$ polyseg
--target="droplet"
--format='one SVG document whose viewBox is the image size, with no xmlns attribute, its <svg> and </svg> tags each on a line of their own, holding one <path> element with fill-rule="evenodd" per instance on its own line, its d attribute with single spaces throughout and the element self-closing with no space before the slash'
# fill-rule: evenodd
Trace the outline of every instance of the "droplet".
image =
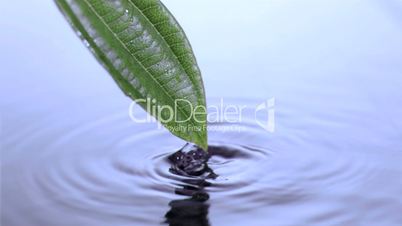
<svg viewBox="0 0 402 226">
<path fill-rule="evenodd" d="M 83 43 L 84 43 L 86 47 L 90 47 L 90 43 L 86 40 L 84 38 Z"/>
</svg>

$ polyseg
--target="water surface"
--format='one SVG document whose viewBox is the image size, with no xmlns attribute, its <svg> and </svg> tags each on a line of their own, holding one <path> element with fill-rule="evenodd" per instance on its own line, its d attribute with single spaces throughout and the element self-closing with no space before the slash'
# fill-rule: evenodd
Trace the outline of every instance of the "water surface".
<svg viewBox="0 0 402 226">
<path fill-rule="evenodd" d="M 375 116 L 356 112 L 339 112 L 329 117 L 309 117 L 302 120 L 280 107 L 276 115 L 277 127 L 275 133 L 270 133 L 251 122 L 243 122 L 236 125 L 240 131 L 210 131 L 210 150 L 212 154 L 209 165 L 219 177 L 215 179 L 192 178 L 175 175 L 169 172 L 168 155 L 182 146 L 183 142 L 174 137 L 164 130 L 157 130 L 154 124 L 133 124 L 125 113 L 107 114 L 100 118 L 80 114 L 86 121 L 75 126 L 76 116 L 59 122 L 51 118 L 45 120 L 46 127 L 29 126 L 17 134 L 6 136 L 2 154 L 3 160 L 2 200 L 6 205 L 2 212 L 5 225 L 154 225 L 161 223 L 185 222 L 189 225 L 291 225 L 377 225 L 378 220 L 384 225 L 399 225 L 402 221 L 399 211 L 402 207 L 402 201 L 399 196 L 402 191 L 402 182 L 398 179 L 402 170 L 401 163 L 402 159 L 401 144 L 393 124 L 379 125 Z M 209 200 L 201 202 L 184 195 L 186 190 L 206 192 L 209 196 Z M 214 123 L 214 130 L 234 124 Z M 358 124 L 357 114 L 364 118 L 364 126 Z M 252 99 L 245 102 L 237 100 L 236 104 L 253 104 Z M 374 136 L 369 128 L 375 128 L 381 132 Z M 247 110 L 246 117 L 252 117 Z"/>
</svg>

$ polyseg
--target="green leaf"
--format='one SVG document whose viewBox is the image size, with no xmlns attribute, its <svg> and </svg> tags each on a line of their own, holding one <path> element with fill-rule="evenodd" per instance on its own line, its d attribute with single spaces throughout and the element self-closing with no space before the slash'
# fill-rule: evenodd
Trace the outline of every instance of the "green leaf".
<svg viewBox="0 0 402 226">
<path fill-rule="evenodd" d="M 206 111 L 205 94 L 201 74 L 191 47 L 182 29 L 175 19 L 163 4 L 158 0 L 55 0 L 59 8 L 76 31 L 96 57 L 108 71 L 125 94 L 134 100 L 154 99 L 155 103 L 149 100 L 151 108 L 147 110 L 147 103 L 138 102 L 141 106 L 158 120 L 175 135 L 187 141 L 192 142 L 207 150 Z M 168 110 L 167 106 L 174 110 L 173 114 Z M 156 108 L 156 111 L 152 111 L 152 107 Z M 166 120 L 172 117 L 176 119 Z"/>
</svg>

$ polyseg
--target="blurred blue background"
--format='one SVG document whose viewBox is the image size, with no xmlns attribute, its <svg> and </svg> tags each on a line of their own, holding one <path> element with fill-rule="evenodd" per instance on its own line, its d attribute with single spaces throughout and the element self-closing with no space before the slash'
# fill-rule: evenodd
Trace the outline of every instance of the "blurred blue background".
<svg viewBox="0 0 402 226">
<path fill-rule="evenodd" d="M 390 87 L 387 83 L 387 90 L 382 90 L 381 85 L 391 77 L 402 76 L 402 2 L 398 0 L 306 0 L 302 1 L 290 0 L 255 0 L 248 2 L 237 0 L 194 0 L 190 1 L 172 0 L 163 0 L 181 24 L 191 42 L 203 74 L 208 96 L 268 97 L 282 95 L 287 92 L 304 92 L 302 83 L 319 84 L 324 80 L 343 89 L 374 82 L 378 83 L 380 93 L 373 92 L 372 99 L 379 95 L 392 95 L 399 92 L 401 82 Z M 127 101 L 112 80 L 72 31 L 52 1 L 3 1 L 0 19 L 1 31 L 1 99 L 2 111 L 6 116 L 20 114 L 44 102 L 60 106 L 82 106 L 96 99 L 119 101 Z M 358 77 L 359 84 L 344 83 L 344 76 Z"/>
<path fill-rule="evenodd" d="M 318 106 L 324 103 L 337 109 L 342 103 L 341 98 L 354 103 L 366 103 L 370 99 L 369 110 L 378 111 L 387 107 L 385 118 L 394 118 L 402 114 L 402 95 L 400 90 L 402 86 L 402 2 L 398 0 L 303 0 L 255 0 L 246 3 L 240 0 L 200 1 L 163 0 L 181 24 L 191 42 L 202 71 L 208 97 L 276 98 L 278 104 L 288 102 L 298 115 L 309 114 L 306 109 L 323 112 L 332 110 Z M 127 111 L 130 100 L 125 97 L 107 73 L 78 39 L 52 1 L 3 1 L 0 17 L 1 73 L 1 110 L 3 121 L 3 130 L 9 134 L 50 115 L 58 115 L 62 112 L 89 112 L 96 113 L 97 109 L 119 111 Z M 331 101 L 338 106 L 329 105 Z M 402 125 L 397 119 L 396 124 Z"/>
</svg>

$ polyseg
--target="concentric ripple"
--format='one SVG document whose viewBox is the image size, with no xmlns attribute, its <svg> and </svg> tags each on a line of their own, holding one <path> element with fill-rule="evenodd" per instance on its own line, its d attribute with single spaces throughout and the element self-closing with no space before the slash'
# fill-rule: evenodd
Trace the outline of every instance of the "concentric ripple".
<svg viewBox="0 0 402 226">
<path fill-rule="evenodd" d="M 368 214 L 381 217 L 394 208 L 402 207 L 402 200 L 391 199 L 402 192 L 402 182 L 386 180 L 389 175 L 398 175 L 402 171 L 396 160 L 402 160 L 401 155 L 381 155 L 374 150 L 359 151 L 357 144 L 345 142 L 336 143 L 321 134 L 320 139 L 314 140 L 318 133 L 306 126 L 287 127 L 285 123 L 279 125 L 273 134 L 253 122 L 253 114 L 246 113 L 244 121 L 237 123 L 212 123 L 209 135 L 211 156 L 208 165 L 219 176 L 215 179 L 179 176 L 169 172 L 168 156 L 185 144 L 163 129 L 158 129 L 156 124 L 133 124 L 125 114 L 116 114 L 93 121 L 78 123 L 74 125 L 49 123 L 49 128 L 41 130 L 33 128 L 23 132 L 25 139 L 14 145 L 10 137 L 4 168 L 11 177 L 4 178 L 6 200 L 10 205 L 4 215 L 7 225 L 153 225 L 165 222 L 174 222 L 175 213 L 184 207 L 189 208 L 199 205 L 191 214 L 201 215 L 199 220 L 215 225 L 244 225 L 244 219 L 248 219 L 250 225 L 267 225 L 282 222 L 286 225 L 336 225 L 340 222 L 355 222 L 365 207 L 374 205 L 382 207 L 370 209 Z M 209 200 L 197 203 L 184 193 L 189 190 L 208 194 Z M 290 120 L 290 116 L 279 111 L 276 120 Z M 391 215 L 386 219 L 391 223 L 402 221 L 397 215 Z M 390 185 L 388 190 L 379 189 L 384 181 Z M 17 217 L 18 210 L 26 213 L 24 218 Z M 34 209 L 41 210 L 27 212 Z"/>
</svg>

